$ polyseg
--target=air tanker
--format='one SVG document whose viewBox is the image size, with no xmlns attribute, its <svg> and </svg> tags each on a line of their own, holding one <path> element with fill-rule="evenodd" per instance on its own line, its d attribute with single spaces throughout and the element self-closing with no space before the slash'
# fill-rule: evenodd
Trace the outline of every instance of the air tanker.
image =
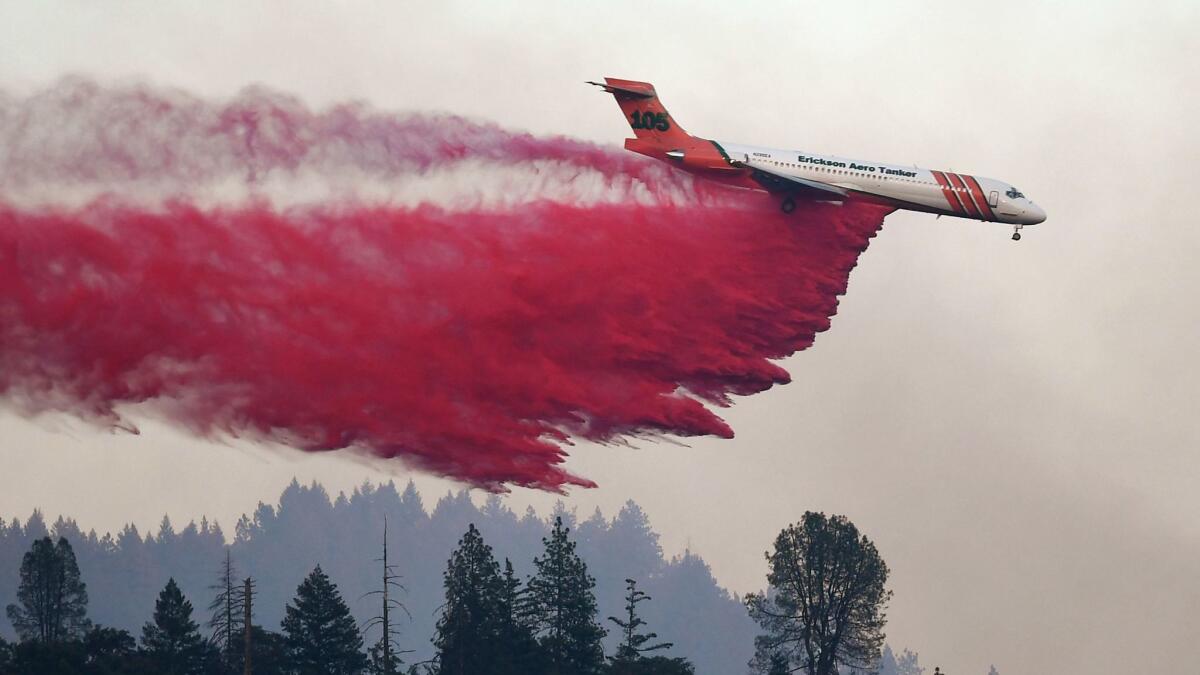
<svg viewBox="0 0 1200 675">
<path fill-rule="evenodd" d="M 902 209 L 1014 225 L 1012 239 L 1020 241 L 1022 227 L 1043 222 L 1047 214 L 1012 184 L 981 176 L 810 153 L 706 140 L 689 134 L 672 118 L 660 101 L 652 83 L 604 77 L 604 83 L 588 82 L 613 95 L 636 136 L 625 140 L 625 149 L 655 158 L 699 176 L 739 188 L 766 192 L 780 197 L 780 207 L 785 214 L 796 210 L 797 199 L 841 203 L 861 201 Z"/>
</svg>

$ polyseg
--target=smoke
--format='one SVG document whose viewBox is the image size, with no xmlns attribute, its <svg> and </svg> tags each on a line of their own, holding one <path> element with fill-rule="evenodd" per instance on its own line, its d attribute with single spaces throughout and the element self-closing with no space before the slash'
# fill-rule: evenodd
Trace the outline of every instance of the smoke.
<svg viewBox="0 0 1200 675">
<path fill-rule="evenodd" d="M 257 88 L 221 105 L 147 87 L 112 88 L 70 79 L 24 99 L 0 95 L 0 401 L 25 414 L 65 411 L 105 425 L 133 429 L 126 416 L 134 408 L 162 416 L 200 435 L 273 440 L 311 451 L 353 448 L 495 490 L 510 484 L 552 489 L 592 483 L 561 468 L 572 438 L 612 443 L 647 435 L 734 435 L 712 408 L 790 380 L 774 361 L 806 347 L 828 326 L 853 266 L 887 213 L 876 206 L 810 205 L 783 216 L 772 199 L 721 190 L 634 155 L 564 138 L 538 138 L 450 116 L 394 115 L 351 104 L 316 114 L 288 97 Z"/>
<path fill-rule="evenodd" d="M 293 97 L 258 87 L 246 89 L 233 100 L 219 106 L 178 91 L 142 87 L 106 88 L 87 80 L 71 78 L 22 100 L 0 93 L 0 182 L 6 199 L 26 205 L 80 206 L 106 193 L 152 205 L 171 195 L 204 205 L 222 205 L 254 198 L 287 205 L 345 200 L 397 203 L 443 202 L 453 206 L 508 205 L 545 198 L 581 204 L 600 201 L 653 203 L 694 201 L 691 177 L 632 154 L 566 138 L 540 138 L 453 116 L 379 113 L 362 104 L 346 104 L 315 114 Z"/>
</svg>

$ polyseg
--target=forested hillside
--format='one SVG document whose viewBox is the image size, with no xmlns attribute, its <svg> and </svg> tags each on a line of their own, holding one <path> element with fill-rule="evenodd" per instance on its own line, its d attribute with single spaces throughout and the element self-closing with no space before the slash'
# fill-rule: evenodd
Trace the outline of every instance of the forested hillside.
<svg viewBox="0 0 1200 675">
<path fill-rule="evenodd" d="M 700 674 L 742 673 L 753 652 L 756 629 L 739 600 L 717 584 L 704 560 L 690 552 L 666 559 L 644 511 L 631 500 L 616 514 L 594 513 L 581 519 L 560 504 L 553 514 L 514 513 L 495 495 L 478 507 L 466 492 L 445 495 L 429 508 L 411 483 L 401 491 L 393 483 L 363 486 L 333 499 L 321 485 L 290 484 L 275 505 L 261 503 L 252 515 L 244 515 L 230 530 L 203 518 L 185 525 L 163 520 L 157 532 L 143 534 L 130 525 L 114 535 L 81 532 L 73 519 L 59 518 L 51 524 L 38 512 L 24 521 L 0 521 L 0 608 L 14 602 L 21 559 L 34 540 L 49 534 L 71 540 L 90 599 L 88 614 L 95 623 L 137 632 L 154 610 L 156 597 L 171 576 L 204 617 L 228 547 L 239 577 L 255 579 L 254 622 L 276 631 L 298 586 L 317 564 L 337 583 L 361 626 L 379 611 L 379 598 L 367 594 L 379 589 L 383 572 L 379 563 L 386 515 L 390 558 L 406 590 L 399 595 L 412 619 L 401 613 L 399 643 L 407 663 L 426 660 L 434 653 L 430 641 L 443 597 L 443 576 L 448 558 L 470 523 L 476 526 L 500 560 L 510 559 L 520 579 L 528 578 L 555 516 L 561 516 L 596 582 L 599 616 L 607 629 L 614 626 L 604 618 L 622 615 L 627 577 L 654 599 L 638 608 L 649 625 L 663 639 L 675 644 L 665 655 L 688 657 Z M 619 635 L 611 631 L 605 642 L 606 653 L 614 653 Z M 11 639 L 13 628 L 3 619 L 0 632 Z M 364 640 L 369 645 L 379 638 L 368 631 Z"/>
</svg>

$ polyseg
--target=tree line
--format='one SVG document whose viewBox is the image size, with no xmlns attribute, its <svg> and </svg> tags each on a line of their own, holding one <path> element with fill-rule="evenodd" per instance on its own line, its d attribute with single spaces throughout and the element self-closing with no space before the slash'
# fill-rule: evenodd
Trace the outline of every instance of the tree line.
<svg viewBox="0 0 1200 675">
<path fill-rule="evenodd" d="M 658 636 L 642 630 L 646 623 L 638 614 L 638 605 L 651 599 L 630 578 L 624 616 L 607 618 L 623 632 L 616 654 L 606 658 L 601 640 L 607 632 L 597 619 L 595 583 L 560 517 L 556 520 L 539 556 L 532 559 L 536 572 L 523 583 L 515 574 L 509 559 L 502 568 L 472 523 L 447 562 L 443 577 L 444 599 L 432 641 L 436 654 L 428 661 L 406 665 L 386 625 L 376 644 L 366 651 L 361 631 L 336 584 L 318 565 L 307 575 L 286 607 L 280 633 L 253 624 L 253 579 L 235 584 L 232 560 L 227 557 L 215 580 L 208 635 L 203 634 L 192 604 L 172 577 L 157 596 L 152 619 L 143 625 L 139 640 L 127 630 L 95 625 L 87 618 L 88 594 L 71 543 L 65 538 L 36 540 L 22 559 L 17 600 L 5 610 L 20 639 L 14 646 L 0 640 L 0 674 L 38 675 L 159 673 L 163 675 L 229 675 L 254 672 L 263 675 L 539 675 L 694 675 L 694 668 L 685 658 L 647 655 L 670 644 L 646 644 Z M 384 558 L 382 584 L 387 589 L 389 565 Z M 382 608 L 404 607 L 384 600 Z"/>
<path fill-rule="evenodd" d="M 500 560 L 510 559 L 519 578 L 525 579 L 535 572 L 532 561 L 558 518 L 563 520 L 596 582 L 597 608 L 602 619 L 623 613 L 625 578 L 634 578 L 655 601 L 641 604 L 643 617 L 675 646 L 655 653 L 688 656 L 700 675 L 741 672 L 752 655 L 755 627 L 738 596 L 721 587 L 705 561 L 693 551 L 664 556 L 658 535 L 643 509 L 631 500 L 611 513 L 577 512 L 560 503 L 548 513 L 511 510 L 499 496 L 473 500 L 467 492 L 446 493 L 429 501 L 410 483 L 363 484 L 342 494 L 326 492 L 321 485 L 293 483 L 276 496 L 231 523 L 202 518 L 180 524 L 166 518 L 149 531 L 130 525 L 108 534 L 81 530 L 71 518 L 44 519 L 39 512 L 21 520 L 0 520 L 0 633 L 12 640 L 14 633 L 3 615 L 3 608 L 14 601 L 20 560 L 35 539 L 65 537 L 72 543 L 93 600 L 88 610 L 92 621 L 138 634 L 169 577 L 200 610 L 212 596 L 213 570 L 221 567 L 228 552 L 237 565 L 236 583 L 247 577 L 255 578 L 256 622 L 277 628 L 298 585 L 317 563 L 336 582 L 360 626 L 380 613 L 374 592 L 380 590 L 381 524 L 387 519 L 390 562 L 406 588 L 393 593 L 408 609 L 391 616 L 397 647 L 410 663 L 431 660 L 438 609 L 445 602 L 440 583 L 447 559 L 470 523 L 475 525 Z M 620 643 L 615 629 L 602 639 L 606 653 L 614 653 Z M 381 629 L 376 622 L 366 631 L 365 640 L 374 645 Z"/>
<path fill-rule="evenodd" d="M 602 612 L 595 579 L 579 550 L 586 528 L 560 507 L 522 575 L 509 555 L 498 556 L 472 521 L 442 566 L 443 581 L 428 653 L 421 654 L 399 641 L 412 614 L 404 604 L 410 595 L 389 552 L 386 524 L 373 589 L 364 594 L 376 608 L 365 621 L 356 619 L 337 584 L 320 564 L 308 570 L 284 606 L 278 633 L 256 616 L 267 606 L 253 575 L 239 576 L 234 564 L 235 546 L 225 546 L 217 575 L 209 574 L 207 631 L 201 631 L 187 594 L 172 576 L 157 593 L 152 620 L 141 625 L 139 641 L 127 628 L 91 625 L 86 613 L 88 597 L 71 544 L 67 537 L 36 539 L 21 560 L 19 589 L 6 614 L 21 638 L 17 645 L 0 644 L 0 672 L 329 673 L 545 674 L 619 675 L 695 673 L 695 667 L 673 647 L 690 632 L 668 629 L 666 641 L 649 628 L 662 629 L 654 616 L 672 616 L 701 625 L 709 617 L 690 613 L 686 595 L 653 602 L 645 587 L 656 575 L 623 577 L 619 596 Z M 768 591 L 740 600 L 743 616 L 758 627 L 747 641 L 751 651 L 732 672 L 797 673 L 828 675 L 844 669 L 918 675 L 916 657 L 907 652 L 899 659 L 883 647 L 888 570 L 872 543 L 844 518 L 807 512 L 801 521 L 782 530 L 768 556 Z M 621 515 L 649 529 L 642 512 L 629 502 Z M 627 566 L 636 568 L 636 559 L 626 555 Z"/>
</svg>

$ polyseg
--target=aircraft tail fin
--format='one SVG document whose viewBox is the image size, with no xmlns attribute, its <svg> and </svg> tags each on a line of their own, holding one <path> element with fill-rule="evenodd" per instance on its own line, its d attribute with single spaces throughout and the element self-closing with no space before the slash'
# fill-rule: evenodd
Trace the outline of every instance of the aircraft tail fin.
<svg viewBox="0 0 1200 675">
<path fill-rule="evenodd" d="M 658 98 L 654 86 L 650 83 L 605 77 L 604 83 L 587 82 L 602 88 L 613 95 L 638 139 L 646 143 L 665 148 L 679 147 L 689 144 L 692 138 L 671 116 Z"/>
<path fill-rule="evenodd" d="M 606 77 L 604 83 L 587 82 L 602 88 L 613 95 L 637 138 L 625 138 L 624 147 L 628 150 L 671 163 L 687 170 L 711 172 L 727 172 L 738 170 L 716 143 L 688 134 L 669 114 L 658 98 L 654 87 L 650 83 Z"/>
</svg>

